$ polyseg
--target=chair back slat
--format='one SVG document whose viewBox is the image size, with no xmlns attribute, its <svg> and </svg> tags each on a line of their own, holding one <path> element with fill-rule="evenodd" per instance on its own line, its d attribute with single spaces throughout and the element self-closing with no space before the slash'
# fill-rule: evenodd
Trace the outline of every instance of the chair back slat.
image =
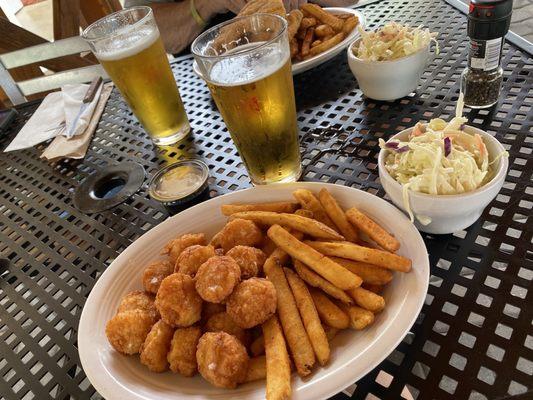
<svg viewBox="0 0 533 400">
<path fill-rule="evenodd" d="M 52 59 L 78 53 L 85 51 L 91 51 L 88 43 L 79 36 L 69 38 L 56 41 L 55 42 L 45 43 L 22 49 L 3 54 L 0 55 L 0 60 L 6 69 L 10 69 L 38 62 Z"/>
<path fill-rule="evenodd" d="M 17 84 L 24 96 L 46 91 L 57 89 L 66 84 L 74 84 L 78 83 L 89 82 L 96 77 L 100 76 L 105 79 L 109 77 L 101 65 L 94 65 L 75 69 L 56 73 L 52 75 L 40 77 L 18 82 Z"/>
</svg>

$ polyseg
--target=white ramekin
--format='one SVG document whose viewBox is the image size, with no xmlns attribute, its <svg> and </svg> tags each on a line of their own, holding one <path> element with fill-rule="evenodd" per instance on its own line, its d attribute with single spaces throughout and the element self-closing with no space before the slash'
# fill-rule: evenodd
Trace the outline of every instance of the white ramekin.
<svg viewBox="0 0 533 400">
<path fill-rule="evenodd" d="M 448 234 L 462 230 L 473 224 L 481 215 L 486 206 L 495 198 L 503 185 L 508 169 L 508 157 L 501 157 L 493 167 L 493 177 L 489 182 L 476 190 L 461 194 L 453 195 L 432 195 L 409 191 L 409 205 L 415 216 L 415 224 L 420 231 L 435 234 Z M 380 181 L 386 192 L 396 206 L 406 212 L 402 196 L 402 185 L 395 180 L 388 172 L 385 167 L 385 158 L 390 150 L 382 149 L 379 154 L 378 163 Z M 464 132 L 471 134 L 478 133 L 482 138 L 487 148 L 490 160 L 505 150 L 502 144 L 496 139 L 484 131 L 467 125 Z M 397 139 L 405 142 L 413 128 L 411 127 L 393 136 L 389 140 Z M 416 216 L 430 217 L 431 221 L 428 225 L 423 225 L 417 220 Z"/>
<path fill-rule="evenodd" d="M 427 64 L 430 54 L 430 45 L 408 56 L 399 59 L 388 61 L 368 61 L 360 59 L 354 55 L 352 49 L 358 46 L 361 39 L 358 39 L 348 47 L 347 52 L 348 62 L 349 66 L 365 96 L 377 100 L 382 100 L 386 101 L 395 100 L 406 96 L 416 90 L 422 74 Z"/>
</svg>

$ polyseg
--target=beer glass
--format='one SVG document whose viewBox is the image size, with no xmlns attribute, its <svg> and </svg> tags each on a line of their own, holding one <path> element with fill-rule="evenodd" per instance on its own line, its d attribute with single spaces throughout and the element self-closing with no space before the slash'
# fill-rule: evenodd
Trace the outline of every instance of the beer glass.
<svg viewBox="0 0 533 400">
<path fill-rule="evenodd" d="M 190 130 L 189 124 L 179 92 L 178 87 L 171 70 L 151 8 L 147 7 L 134 7 L 108 15 L 92 24 L 84 30 L 82 36 L 90 45 L 93 52 L 155 144 L 160 145 L 173 144 L 187 136 Z"/>
<path fill-rule="evenodd" d="M 286 22 L 284 18 L 270 14 L 257 14 L 249 16 L 240 17 L 214 27 L 200 35 L 191 46 L 197 65 L 197 70 L 205 80 L 250 176 L 252 183 L 256 185 L 296 181 L 299 177 L 301 169 L 293 83 Z"/>
</svg>

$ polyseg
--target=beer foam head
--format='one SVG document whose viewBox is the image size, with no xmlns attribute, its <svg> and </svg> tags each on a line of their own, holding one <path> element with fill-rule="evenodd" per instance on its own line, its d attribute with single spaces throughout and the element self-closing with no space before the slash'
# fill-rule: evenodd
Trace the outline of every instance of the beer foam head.
<svg viewBox="0 0 533 400">
<path fill-rule="evenodd" d="M 277 44 L 273 44 L 270 46 L 265 46 L 251 52 L 246 52 L 246 46 L 240 46 L 234 57 L 222 58 L 212 66 L 209 75 L 209 81 L 218 85 L 225 86 L 234 86 L 251 83 L 258 81 L 272 74 L 282 67 L 289 59 L 289 50 Z M 257 43 L 255 43 L 249 47 L 257 47 Z M 245 52 L 240 54 L 244 50 Z"/>
<path fill-rule="evenodd" d="M 152 45 L 159 37 L 159 33 L 156 29 L 149 27 L 143 27 L 142 29 L 134 30 L 128 30 L 127 34 L 120 34 L 109 39 L 103 48 L 97 51 L 96 55 L 100 60 L 107 61 L 117 60 L 132 56 L 139 53 Z"/>
</svg>

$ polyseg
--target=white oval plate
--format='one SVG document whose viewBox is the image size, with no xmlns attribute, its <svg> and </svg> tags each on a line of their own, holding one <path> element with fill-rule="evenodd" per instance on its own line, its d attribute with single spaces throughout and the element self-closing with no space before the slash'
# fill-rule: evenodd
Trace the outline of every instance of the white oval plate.
<svg viewBox="0 0 533 400">
<path fill-rule="evenodd" d="M 317 367 L 309 379 L 303 380 L 293 373 L 293 399 L 324 399 L 342 390 L 355 382 L 373 369 L 393 351 L 410 329 L 420 311 L 426 296 L 429 280 L 429 265 L 426 247 L 418 231 L 400 211 L 387 202 L 368 193 L 352 188 L 330 184 L 298 183 L 256 187 L 220 196 L 190 208 L 166 220 L 139 238 L 118 256 L 100 277 L 89 295 L 81 316 L 78 334 L 79 354 L 85 373 L 98 392 L 108 400 L 120 399 L 139 400 L 155 399 L 160 400 L 184 398 L 191 399 L 264 399 L 264 380 L 239 386 L 236 390 L 226 390 L 213 387 L 200 377 L 186 378 L 169 372 L 160 374 L 151 372 L 139 362 L 138 356 L 124 356 L 116 352 L 109 344 L 105 335 L 105 324 L 114 315 L 121 298 L 130 291 L 142 289 L 141 280 L 143 269 L 148 262 L 158 257 L 161 249 L 170 239 L 182 234 L 192 232 L 204 232 L 208 235 L 213 235 L 223 226 L 227 218 L 220 213 L 220 206 L 227 203 L 280 201 L 292 199 L 291 193 L 298 188 L 306 188 L 316 192 L 325 186 L 344 208 L 356 205 L 397 237 L 401 244 L 399 254 L 413 259 L 413 270 L 408 274 L 396 273 L 393 281 L 384 292 L 387 305 L 384 311 L 376 316 L 375 323 L 366 330 L 358 332 L 351 330 L 342 331 L 332 342 L 331 362 L 325 367 Z"/>
<path fill-rule="evenodd" d="M 292 63 L 292 71 L 293 75 L 299 74 L 315 67 L 327 61 L 336 56 L 345 49 L 353 42 L 360 37 L 357 26 L 344 40 L 326 51 L 306 60 L 298 62 Z M 366 21 L 364 15 L 360 12 L 350 8 L 330 7 L 331 8 L 326 7 L 325 10 L 333 14 L 353 14 L 358 16 L 359 23 L 364 29 Z M 193 61 L 193 70 L 198 77 L 203 78 L 199 71 L 196 61 Z"/>
</svg>

